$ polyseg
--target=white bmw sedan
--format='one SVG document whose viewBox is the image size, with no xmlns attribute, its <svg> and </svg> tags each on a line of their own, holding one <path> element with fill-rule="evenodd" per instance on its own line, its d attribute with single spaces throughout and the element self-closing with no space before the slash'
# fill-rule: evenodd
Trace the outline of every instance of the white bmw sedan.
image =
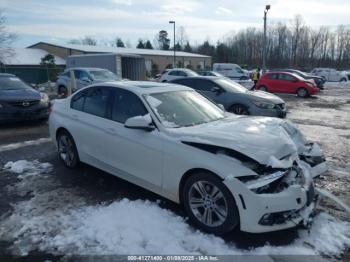
<svg viewBox="0 0 350 262">
<path fill-rule="evenodd" d="M 147 189 L 175 202 L 182 204 L 191 222 L 203 230 L 216 234 L 226 233 L 235 228 L 248 232 L 266 232 L 294 227 L 299 224 L 309 225 L 317 200 L 313 179 L 327 170 L 324 157 L 317 144 L 308 143 L 298 129 L 289 121 L 274 118 L 239 116 L 224 112 L 221 108 L 190 88 L 181 85 L 131 81 L 129 82 L 112 82 L 93 85 L 80 90 L 68 98 L 55 101 L 49 121 L 50 134 L 59 151 L 59 155 L 65 165 L 70 168 L 75 168 L 80 161 L 89 164 Z"/>
</svg>

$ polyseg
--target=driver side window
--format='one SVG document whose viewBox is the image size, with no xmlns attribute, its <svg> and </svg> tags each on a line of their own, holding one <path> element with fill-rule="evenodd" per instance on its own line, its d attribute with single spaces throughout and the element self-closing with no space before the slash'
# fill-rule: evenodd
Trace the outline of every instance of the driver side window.
<svg viewBox="0 0 350 262">
<path fill-rule="evenodd" d="M 119 89 L 115 89 L 114 94 L 114 96 L 112 106 L 111 119 L 117 122 L 124 124 L 128 118 L 134 117 L 137 116 L 143 116 L 147 114 L 148 114 L 148 112 L 138 96 L 131 92 L 126 90 Z"/>
<path fill-rule="evenodd" d="M 292 82 L 296 80 L 295 79 L 294 77 L 287 74 L 279 74 L 279 78 L 280 80 L 284 80 Z"/>
</svg>

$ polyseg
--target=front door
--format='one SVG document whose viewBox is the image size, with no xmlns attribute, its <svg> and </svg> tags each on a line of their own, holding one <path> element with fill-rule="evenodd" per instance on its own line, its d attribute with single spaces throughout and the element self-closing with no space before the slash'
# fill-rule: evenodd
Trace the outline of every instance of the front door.
<svg viewBox="0 0 350 262">
<path fill-rule="evenodd" d="M 124 126 L 125 121 L 130 117 L 141 116 L 148 114 L 148 112 L 141 100 L 137 95 L 127 90 L 114 88 L 113 101 L 111 106 L 109 123 L 107 129 L 107 141 L 105 145 L 107 155 L 106 160 L 123 178 L 152 190 L 156 190 L 161 188 L 162 180 L 162 145 L 159 132 L 158 130 L 148 131 L 137 129 L 131 129 Z"/>
</svg>

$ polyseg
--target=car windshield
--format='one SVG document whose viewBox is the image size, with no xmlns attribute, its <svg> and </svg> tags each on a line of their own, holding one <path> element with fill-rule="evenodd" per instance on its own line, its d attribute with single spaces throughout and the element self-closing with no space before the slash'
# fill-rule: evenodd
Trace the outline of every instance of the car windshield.
<svg viewBox="0 0 350 262">
<path fill-rule="evenodd" d="M 220 108 L 198 93 L 194 91 L 173 91 L 169 92 L 157 93 L 144 96 L 147 102 L 165 127 L 174 128 L 197 125 L 214 121 L 221 119 L 225 117 L 224 113 Z"/>
<path fill-rule="evenodd" d="M 96 70 L 94 71 L 89 71 L 94 80 L 107 81 L 112 81 L 119 80 L 118 76 L 111 72 L 107 70 Z"/>
<path fill-rule="evenodd" d="M 308 74 L 298 70 L 295 70 L 295 73 L 302 77 L 307 77 L 308 75 Z"/>
<path fill-rule="evenodd" d="M 0 90 L 19 90 L 26 89 L 30 89 L 32 88 L 18 78 L 16 77 L 0 77 Z"/>
<path fill-rule="evenodd" d="M 238 93 L 243 93 L 247 92 L 247 89 L 241 85 L 229 79 L 223 78 L 219 79 L 216 79 L 215 82 L 220 86 L 227 91 L 230 91 Z"/>
<path fill-rule="evenodd" d="M 191 70 L 185 70 L 185 71 L 188 75 L 189 76 L 199 76 L 199 74 Z"/>
</svg>

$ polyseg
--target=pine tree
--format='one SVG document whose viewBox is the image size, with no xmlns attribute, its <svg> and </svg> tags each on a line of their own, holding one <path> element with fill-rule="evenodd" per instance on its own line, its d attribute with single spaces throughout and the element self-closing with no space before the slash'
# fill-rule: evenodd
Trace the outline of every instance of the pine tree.
<svg viewBox="0 0 350 262">
<path fill-rule="evenodd" d="M 145 44 L 145 49 L 153 49 L 153 47 L 150 41 L 148 39 Z"/>
<path fill-rule="evenodd" d="M 139 41 L 136 47 L 136 48 L 143 49 L 145 48 L 145 46 L 142 40 L 143 39 L 139 39 Z"/>
</svg>

